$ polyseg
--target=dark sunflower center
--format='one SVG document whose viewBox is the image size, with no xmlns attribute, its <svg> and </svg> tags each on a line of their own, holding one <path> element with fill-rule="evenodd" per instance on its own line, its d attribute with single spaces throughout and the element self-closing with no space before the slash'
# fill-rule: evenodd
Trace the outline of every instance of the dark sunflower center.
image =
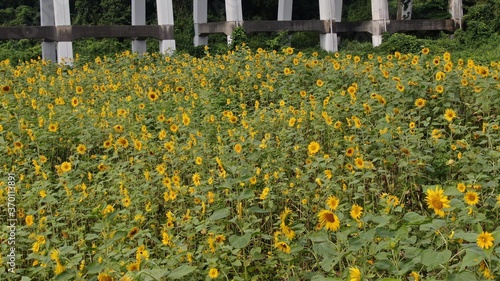
<svg viewBox="0 0 500 281">
<path fill-rule="evenodd" d="M 330 223 L 331 223 L 335 222 L 335 218 L 333 214 L 329 213 L 328 212 L 325 216 L 325 220 Z"/>
<path fill-rule="evenodd" d="M 443 207 L 443 203 L 438 199 L 436 198 L 432 200 L 432 205 L 437 209 L 442 209 Z"/>
</svg>

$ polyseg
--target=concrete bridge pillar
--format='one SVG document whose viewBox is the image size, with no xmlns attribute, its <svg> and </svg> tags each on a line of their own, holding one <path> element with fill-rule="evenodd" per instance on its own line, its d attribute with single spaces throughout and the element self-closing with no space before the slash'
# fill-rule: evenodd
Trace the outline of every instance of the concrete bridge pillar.
<svg viewBox="0 0 500 281">
<path fill-rule="evenodd" d="M 279 0 L 278 7 L 278 11 L 277 20 L 280 21 L 291 21 L 292 19 L 293 0 Z"/>
<path fill-rule="evenodd" d="M 207 12 L 208 14 L 207 5 L 207 0 L 193 0 L 193 16 L 195 33 L 194 42 L 194 46 L 208 45 L 208 36 L 198 36 L 198 24 L 205 23 L 207 23 Z"/>
<path fill-rule="evenodd" d="M 334 22 L 340 22 L 342 14 L 342 0 L 319 0 L 319 4 L 320 20 L 330 20 L 330 33 L 324 34 L 320 34 L 320 42 L 321 48 L 327 51 L 334 52 L 338 51 L 338 40 L 337 33 L 333 33 L 332 30 Z"/>
<path fill-rule="evenodd" d="M 157 5 L 158 25 L 174 25 L 174 21 L 173 10 L 172 0 L 156 0 Z M 160 44 L 160 49 L 159 47 L 161 53 L 165 53 L 170 56 L 176 50 L 175 40 L 161 40 L 159 44 Z"/>
<path fill-rule="evenodd" d="M 372 43 L 374 47 L 379 46 L 382 42 L 382 34 L 386 31 L 386 27 L 389 22 L 388 4 L 387 0 L 371 0 L 372 10 Z"/>
<path fill-rule="evenodd" d="M 54 22 L 55 26 L 71 26 L 70 15 L 70 8 L 68 0 L 53 0 L 53 8 Z M 73 60 L 73 50 L 71 41 L 66 41 L 64 42 L 57 42 L 57 55 L 58 63 L 63 63 L 71 65 Z M 48 3 L 48 1 L 43 1 L 45 2 L 41 2 L 42 5 Z"/>
<path fill-rule="evenodd" d="M 241 25 L 243 21 L 242 6 L 241 0 L 225 0 L 226 17 L 226 21 L 229 22 L 236 22 L 236 26 L 240 26 Z M 232 41 L 231 35 L 227 36 L 227 41 L 228 45 L 230 45 Z"/>
<path fill-rule="evenodd" d="M 54 7 L 53 0 L 40 0 L 40 6 L 41 26 L 55 26 L 55 22 Z M 57 61 L 57 42 L 47 42 L 43 41 L 41 45 L 42 45 L 42 58 L 45 60 L 49 60 L 53 62 Z"/>
<path fill-rule="evenodd" d="M 462 4 L 462 0 L 449 0 L 449 12 L 451 15 L 451 19 L 453 19 L 455 23 L 455 27 L 462 28 L 463 10 Z"/>
<path fill-rule="evenodd" d="M 132 26 L 133 25 L 146 25 L 146 5 L 145 0 L 132 0 L 131 7 Z M 147 50 L 146 40 L 141 40 L 133 39 L 132 42 L 132 52 L 135 52 L 141 54 L 145 53 Z"/>
</svg>

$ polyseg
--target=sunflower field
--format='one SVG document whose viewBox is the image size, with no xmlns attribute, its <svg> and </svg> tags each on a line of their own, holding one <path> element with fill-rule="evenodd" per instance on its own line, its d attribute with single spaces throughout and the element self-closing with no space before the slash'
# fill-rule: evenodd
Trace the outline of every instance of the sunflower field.
<svg viewBox="0 0 500 281">
<path fill-rule="evenodd" d="M 253 51 L 243 45 L 223 55 L 212 55 L 207 47 L 202 58 L 179 54 L 170 57 L 154 54 L 140 56 L 127 52 L 86 62 L 76 59 L 72 67 L 36 60 L 15 66 L 7 60 L 0 62 L 0 166 L 1 280 L 339 280 L 493 280 L 500 275 L 500 229 L 498 225 L 500 202 L 500 106 L 499 61 L 485 64 L 424 48 L 417 54 L 357 55 L 335 53 L 322 58 L 315 53 L 307 55 L 288 47 L 275 53 L 260 49 Z"/>
</svg>

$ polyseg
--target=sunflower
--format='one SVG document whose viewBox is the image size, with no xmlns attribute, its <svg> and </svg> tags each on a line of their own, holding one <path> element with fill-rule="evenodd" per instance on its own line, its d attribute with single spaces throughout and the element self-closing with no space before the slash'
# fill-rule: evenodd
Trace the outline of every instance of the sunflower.
<svg viewBox="0 0 500 281">
<path fill-rule="evenodd" d="M 365 166 L 365 164 L 362 158 L 361 157 L 357 157 L 355 160 L 355 166 L 359 169 L 363 169 Z"/>
<path fill-rule="evenodd" d="M 352 147 L 349 147 L 346 151 L 345 153 L 347 157 L 352 157 L 355 151 L 356 150 Z"/>
<path fill-rule="evenodd" d="M 324 82 L 320 79 L 319 78 L 316 82 L 316 84 L 318 87 L 322 87 L 324 84 Z"/>
<path fill-rule="evenodd" d="M 103 146 L 106 150 L 107 149 L 111 147 L 112 146 L 112 142 L 108 140 L 106 140 L 105 142 L 104 140 Z"/>
<path fill-rule="evenodd" d="M 449 208 L 450 207 L 449 202 L 450 204 L 450 201 L 446 195 L 444 195 L 444 190 L 443 190 L 438 186 L 436 186 L 435 190 L 429 189 L 428 189 L 426 193 L 427 193 L 426 199 L 428 206 L 428 208 L 433 209 L 434 209 L 435 213 L 441 217 L 444 217 L 444 213 L 443 209 L 445 208 Z"/>
<path fill-rule="evenodd" d="M 241 153 L 242 149 L 242 145 L 238 143 L 234 146 L 234 149 L 236 153 Z"/>
<path fill-rule="evenodd" d="M 440 71 L 436 73 L 435 77 L 437 81 L 439 81 L 445 78 L 446 74 L 441 71 Z"/>
<path fill-rule="evenodd" d="M 351 163 L 347 163 L 345 166 L 346 169 L 350 171 L 352 171 L 354 167 L 353 166 Z"/>
<path fill-rule="evenodd" d="M 74 107 L 78 106 L 79 102 L 78 98 L 74 97 L 73 97 L 71 101 L 72 106 Z"/>
<path fill-rule="evenodd" d="M 82 94 L 83 92 L 83 87 L 79 86 L 75 86 L 77 87 L 75 89 L 77 94 Z"/>
<path fill-rule="evenodd" d="M 29 226 L 33 225 L 34 219 L 33 215 L 27 215 L 25 218 L 26 225 Z"/>
<path fill-rule="evenodd" d="M 335 196 L 333 195 L 331 196 L 329 196 L 326 202 L 328 207 L 331 211 L 335 211 L 339 205 L 340 200 Z"/>
<path fill-rule="evenodd" d="M 420 276 L 418 272 L 414 271 L 413 270 L 410 274 L 411 277 L 413 277 L 413 280 L 416 281 L 420 281 Z"/>
<path fill-rule="evenodd" d="M 397 90 L 401 92 L 405 91 L 403 90 L 405 89 L 403 84 L 399 83 L 397 85 Z"/>
<path fill-rule="evenodd" d="M 78 153 L 82 155 L 85 154 L 86 150 L 86 146 L 83 144 L 79 144 L 76 149 Z"/>
<path fill-rule="evenodd" d="M 133 262 L 135 263 L 131 263 L 126 267 L 128 271 L 138 271 L 140 267 L 140 262 Z"/>
<path fill-rule="evenodd" d="M 171 132 L 173 132 L 174 133 L 178 131 L 178 126 L 176 124 L 172 124 L 170 127 Z"/>
<path fill-rule="evenodd" d="M 116 125 L 113 127 L 114 131 L 119 133 L 123 132 L 124 128 L 123 126 L 118 124 L 119 125 Z"/>
<path fill-rule="evenodd" d="M 184 125 L 184 126 L 188 126 L 189 125 L 191 120 L 189 116 L 185 113 L 183 113 L 182 116 L 182 121 Z"/>
<path fill-rule="evenodd" d="M 282 242 L 277 242 L 276 244 L 276 248 L 277 248 L 281 251 L 288 254 L 291 252 L 291 249 L 289 245 L 285 242 L 281 241 Z"/>
<path fill-rule="evenodd" d="M 492 247 L 494 243 L 494 238 L 492 234 L 488 232 L 484 232 L 484 230 L 482 233 L 478 235 L 477 240 L 477 244 L 480 248 L 484 249 L 488 249 Z"/>
<path fill-rule="evenodd" d="M 422 98 L 419 98 L 415 100 L 415 105 L 417 108 L 421 108 L 425 106 L 426 104 L 426 100 Z"/>
<path fill-rule="evenodd" d="M 347 92 L 352 96 L 357 93 L 355 92 L 357 91 L 356 87 L 352 86 L 349 86 L 347 90 Z"/>
<path fill-rule="evenodd" d="M 117 139 L 117 143 L 124 148 L 127 148 L 129 144 L 127 139 L 123 137 L 121 137 Z"/>
<path fill-rule="evenodd" d="M 208 276 L 212 279 L 214 279 L 218 277 L 219 275 L 219 270 L 216 268 L 210 268 L 209 273 L 208 271 Z"/>
<path fill-rule="evenodd" d="M 238 117 L 234 115 L 230 116 L 229 119 L 230 123 L 234 124 L 237 123 L 238 119 Z"/>
<path fill-rule="evenodd" d="M 98 281 L 113 281 L 113 277 L 106 273 L 100 272 L 102 273 L 99 273 L 98 277 Z"/>
<path fill-rule="evenodd" d="M 201 183 L 201 176 L 197 173 L 195 173 L 192 177 L 193 182 L 195 186 L 199 186 Z"/>
<path fill-rule="evenodd" d="M 312 142 L 308 145 L 308 152 L 313 155 L 317 153 L 318 151 L 319 153 L 320 148 L 320 144 L 317 142 L 314 141 Z"/>
<path fill-rule="evenodd" d="M 437 85 L 435 88 L 436 92 L 441 93 L 445 92 L 444 91 L 444 87 L 441 85 Z"/>
<path fill-rule="evenodd" d="M 159 95 L 155 92 L 149 92 L 148 95 L 148 99 L 149 97 L 150 101 L 156 101 L 159 97 Z"/>
<path fill-rule="evenodd" d="M 11 89 L 9 85 L 5 85 L 2 87 L 2 91 L 6 93 L 8 93 Z"/>
<path fill-rule="evenodd" d="M 270 190 L 269 187 L 265 187 L 262 191 L 259 197 L 262 200 L 266 199 L 268 195 Z"/>
<path fill-rule="evenodd" d="M 319 223 L 321 227 L 325 227 L 328 230 L 337 231 L 340 227 L 340 222 L 337 216 L 332 211 L 328 210 L 321 210 L 318 215 Z"/>
<path fill-rule="evenodd" d="M 133 227 L 129 232 L 127 236 L 130 240 L 131 239 L 139 232 L 139 228 L 135 227 Z"/>
<path fill-rule="evenodd" d="M 350 214 L 353 219 L 358 220 L 362 215 L 363 208 L 360 206 L 356 204 L 354 204 L 351 209 Z"/>
<path fill-rule="evenodd" d="M 361 272 L 359 268 L 357 267 L 350 267 L 349 270 L 349 280 L 352 281 L 361 281 Z"/>
<path fill-rule="evenodd" d="M 458 117 L 457 116 L 456 112 L 452 109 L 446 109 L 444 114 L 444 118 L 449 122 L 452 122 L 454 118 Z"/>
<path fill-rule="evenodd" d="M 474 191 L 470 191 L 465 194 L 464 199 L 466 203 L 467 204 L 472 206 L 477 204 L 479 201 L 479 194 Z"/>
<path fill-rule="evenodd" d="M 203 161 L 202 157 L 196 157 L 195 161 L 196 165 L 201 165 Z"/>
<path fill-rule="evenodd" d="M 71 163 L 69 162 L 63 162 L 60 167 L 62 168 L 60 169 L 64 172 L 69 172 L 72 168 Z"/>
<path fill-rule="evenodd" d="M 48 128 L 50 132 L 57 132 L 58 128 L 58 124 L 57 123 L 53 124 L 55 123 L 51 123 Z"/>
<path fill-rule="evenodd" d="M 127 196 L 123 198 L 122 201 L 122 205 L 125 207 L 129 207 L 131 203 L 131 201 L 129 197 Z"/>
<path fill-rule="evenodd" d="M 52 249 L 50 252 L 50 259 L 55 261 L 59 260 L 60 254 L 60 250 L 56 249 Z"/>
</svg>

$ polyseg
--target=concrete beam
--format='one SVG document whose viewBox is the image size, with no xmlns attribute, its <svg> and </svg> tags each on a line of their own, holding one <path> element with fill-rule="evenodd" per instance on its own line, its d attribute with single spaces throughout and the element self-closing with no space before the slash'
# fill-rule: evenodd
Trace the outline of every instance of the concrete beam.
<svg viewBox="0 0 500 281">
<path fill-rule="evenodd" d="M 174 22 L 173 9 L 172 0 L 156 0 L 157 5 L 158 25 L 169 25 L 173 26 Z M 176 49 L 175 40 L 160 40 L 160 52 L 169 55 L 173 54 Z"/>
<path fill-rule="evenodd" d="M 131 7 L 131 20 L 132 26 L 142 26 L 146 25 L 146 4 L 145 0 L 132 0 Z M 132 43 L 132 52 L 135 52 L 141 54 L 145 53 L 147 51 L 147 47 L 146 40 L 133 39 L 131 45 Z"/>
<path fill-rule="evenodd" d="M 143 40 L 146 38 L 154 38 L 160 40 L 173 40 L 174 36 L 173 25 L 160 25 L 130 26 L 126 25 L 108 26 L 73 26 L 34 26 L 0 27 L 0 40 L 18 39 L 28 39 L 43 40 L 44 42 L 73 41 L 83 38 L 129 38 Z"/>
</svg>

